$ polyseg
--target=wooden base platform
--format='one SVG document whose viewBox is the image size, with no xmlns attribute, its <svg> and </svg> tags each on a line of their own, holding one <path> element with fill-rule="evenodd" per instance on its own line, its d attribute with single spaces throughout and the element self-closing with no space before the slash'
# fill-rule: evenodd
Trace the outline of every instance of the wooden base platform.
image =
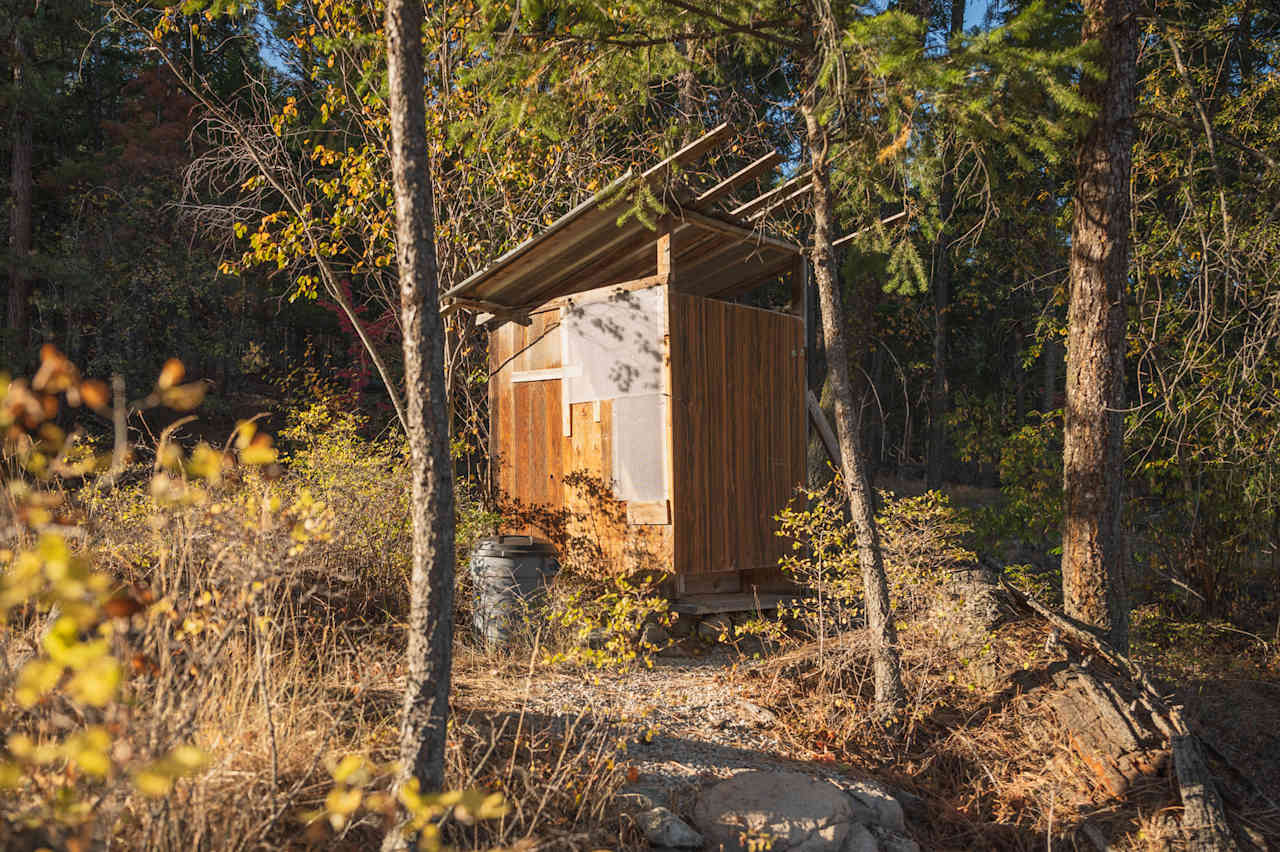
<svg viewBox="0 0 1280 852">
<path fill-rule="evenodd" d="M 731 593 L 727 594 L 690 594 L 679 596 L 673 601 L 671 608 L 674 612 L 691 615 L 705 615 L 730 612 L 761 612 L 777 610 L 780 606 L 792 603 L 797 599 L 797 594 L 757 593 Z"/>
</svg>

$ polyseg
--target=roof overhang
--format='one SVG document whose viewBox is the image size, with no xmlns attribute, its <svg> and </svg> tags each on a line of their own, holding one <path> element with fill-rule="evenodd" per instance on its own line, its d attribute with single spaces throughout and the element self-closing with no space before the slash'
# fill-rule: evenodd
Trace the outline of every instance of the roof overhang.
<svg viewBox="0 0 1280 852">
<path fill-rule="evenodd" d="M 637 180 L 655 186 L 666 180 L 674 165 L 698 157 L 728 131 L 723 124 L 637 177 L 629 172 L 551 224 L 545 230 L 507 252 L 442 295 L 446 310 L 459 305 L 495 312 L 524 311 L 560 297 L 653 275 L 657 272 L 657 240 L 665 234 L 672 235 L 671 261 L 678 281 L 690 291 L 725 298 L 738 294 L 737 288 L 760 286 L 762 273 L 789 268 L 802 253 L 800 246 L 767 234 L 759 224 L 714 209 L 714 203 L 727 194 L 723 184 L 744 182 L 744 175 L 757 176 L 764 168 L 753 164 L 701 196 L 678 188 L 668 213 L 655 223 L 646 223 L 633 213 L 627 187 Z"/>
</svg>

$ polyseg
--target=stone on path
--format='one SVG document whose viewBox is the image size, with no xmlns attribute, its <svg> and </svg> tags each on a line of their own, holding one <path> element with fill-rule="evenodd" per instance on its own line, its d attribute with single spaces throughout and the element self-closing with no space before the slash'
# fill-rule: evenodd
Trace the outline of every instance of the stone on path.
<svg viewBox="0 0 1280 852">
<path fill-rule="evenodd" d="M 635 816 L 636 823 L 652 846 L 659 847 L 693 849 L 702 847 L 704 838 L 666 807 L 656 807 L 640 813 Z"/>
<path fill-rule="evenodd" d="M 770 852 L 919 852 L 916 844 L 900 834 L 904 827 L 901 805 L 883 789 L 865 782 L 846 782 L 843 788 L 825 780 L 793 772 L 747 771 L 705 790 L 694 810 L 694 824 L 705 836 L 710 852 L 745 852 L 749 849 L 769 848 Z"/>
<path fill-rule="evenodd" d="M 730 617 L 725 614 L 714 614 L 708 616 L 698 623 L 696 630 L 698 637 L 709 644 L 715 644 L 733 639 L 734 633 L 733 625 Z"/>
</svg>

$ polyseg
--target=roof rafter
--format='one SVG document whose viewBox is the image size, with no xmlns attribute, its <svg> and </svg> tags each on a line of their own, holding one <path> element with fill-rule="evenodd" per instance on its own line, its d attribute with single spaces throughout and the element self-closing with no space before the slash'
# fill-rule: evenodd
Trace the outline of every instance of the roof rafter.
<svg viewBox="0 0 1280 852">
<path fill-rule="evenodd" d="M 729 122 L 724 122 L 688 144 L 646 171 L 640 177 L 645 180 L 654 181 L 665 179 L 674 165 L 682 165 L 698 158 L 713 146 L 717 144 L 729 133 L 730 127 Z"/>
<path fill-rule="evenodd" d="M 557 298 L 654 274 L 658 264 L 657 245 L 662 232 L 676 237 L 673 248 L 677 279 L 689 274 L 728 283 L 801 254 L 800 246 L 767 233 L 759 226 L 723 212 L 709 212 L 715 202 L 784 161 L 777 152 L 759 158 L 699 195 L 677 181 L 666 194 L 672 199 L 660 230 L 655 232 L 652 222 L 628 213 L 635 200 L 628 191 L 635 186 L 663 187 L 680 165 L 693 162 L 730 135 L 729 123 L 722 123 L 641 173 L 629 172 L 549 225 L 544 231 L 526 240 L 445 293 L 442 300 L 446 312 L 462 307 L 489 312 L 501 321 Z"/>
<path fill-rule="evenodd" d="M 767 172 L 784 159 L 778 151 L 772 151 L 722 181 L 699 195 L 694 199 L 694 207 L 704 208 L 725 196 L 739 186 Z"/>
<path fill-rule="evenodd" d="M 848 234 L 836 240 L 832 244 L 832 248 L 838 248 L 850 242 L 857 237 L 876 226 L 874 225 L 869 225 Z M 881 220 L 877 224 L 880 226 L 888 225 L 906 216 L 908 211 L 904 210 L 898 213 Z"/>
<path fill-rule="evenodd" d="M 752 213 L 769 205 L 775 199 L 785 193 L 789 192 L 802 182 L 809 180 L 811 176 L 811 169 L 806 169 L 773 189 L 751 200 L 732 210 L 731 214 L 735 216 L 748 216 Z"/>
<path fill-rule="evenodd" d="M 750 214 L 747 218 L 752 221 L 758 220 L 772 212 L 786 207 L 802 199 L 810 194 L 812 188 L 811 183 L 805 183 L 784 197 L 774 201 Z"/>
<path fill-rule="evenodd" d="M 757 271 L 749 272 L 738 281 L 725 287 L 719 287 L 714 281 L 711 287 L 707 288 L 705 295 L 717 298 L 727 298 L 748 292 L 756 287 L 789 271 L 794 263 L 794 258 L 789 258 L 762 265 Z"/>
</svg>

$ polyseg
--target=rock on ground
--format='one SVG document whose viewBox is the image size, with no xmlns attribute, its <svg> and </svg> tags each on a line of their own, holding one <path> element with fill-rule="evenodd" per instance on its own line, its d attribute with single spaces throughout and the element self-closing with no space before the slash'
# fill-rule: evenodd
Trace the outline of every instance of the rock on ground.
<svg viewBox="0 0 1280 852">
<path fill-rule="evenodd" d="M 710 644 L 714 644 L 733 638 L 734 630 L 731 618 L 725 614 L 714 614 L 708 616 L 698 623 L 696 630 L 697 635 L 704 641 Z"/>
<path fill-rule="evenodd" d="M 766 843 L 771 852 L 919 852 L 914 842 L 900 834 L 904 827 L 902 806 L 883 789 L 868 783 L 847 783 L 843 789 L 830 782 L 794 772 L 747 771 L 705 790 L 694 809 L 694 823 L 707 839 L 707 849 L 717 852 L 745 852 Z"/>
<path fill-rule="evenodd" d="M 636 815 L 635 819 L 638 826 L 644 833 L 646 838 L 652 846 L 660 848 L 672 848 L 693 849 L 702 847 L 704 841 L 702 836 L 683 821 L 666 807 L 656 807 Z"/>
</svg>

